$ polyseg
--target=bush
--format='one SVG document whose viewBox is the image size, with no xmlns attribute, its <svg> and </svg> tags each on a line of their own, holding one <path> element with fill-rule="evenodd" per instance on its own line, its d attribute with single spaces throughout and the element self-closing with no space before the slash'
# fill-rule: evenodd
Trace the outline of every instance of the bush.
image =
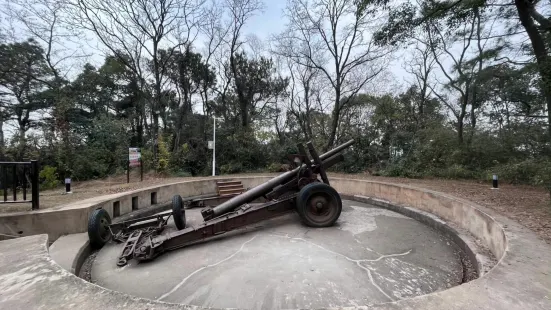
<svg viewBox="0 0 551 310">
<path fill-rule="evenodd" d="M 275 163 L 271 163 L 267 168 L 268 172 L 286 172 L 292 170 L 293 168 L 294 167 L 289 164 L 281 163 L 273 162 Z"/>
<path fill-rule="evenodd" d="M 174 171 L 171 171 L 171 176 L 176 177 L 190 177 L 194 176 L 188 171 L 182 170 L 178 170 Z"/>
<path fill-rule="evenodd" d="M 408 166 L 408 165 L 402 162 L 396 162 L 398 163 L 393 163 L 389 165 L 384 169 L 380 172 L 382 176 L 397 177 L 415 178 L 419 178 L 423 176 L 420 172 L 416 171 Z"/>
<path fill-rule="evenodd" d="M 169 168 L 170 156 L 167 145 L 164 140 L 162 135 L 159 135 L 158 142 L 158 157 L 157 168 L 157 172 L 162 173 L 167 172 Z"/>
<path fill-rule="evenodd" d="M 231 163 L 225 164 L 220 166 L 221 175 L 222 174 L 232 174 L 244 172 L 244 168 L 241 162 L 231 162 Z"/>
<path fill-rule="evenodd" d="M 40 170 L 39 176 L 41 183 L 41 187 L 44 189 L 52 189 L 58 186 L 59 182 L 57 172 L 57 168 L 50 166 L 44 166 L 41 171 Z"/>
<path fill-rule="evenodd" d="M 547 179 L 546 173 L 550 168 L 551 162 L 547 160 L 528 159 L 526 160 L 514 163 L 510 163 L 498 166 L 488 171 L 488 175 L 497 174 L 500 180 L 501 180 L 515 184 L 520 184 L 543 185 Z"/>
<path fill-rule="evenodd" d="M 488 178 L 493 174 L 497 174 L 500 180 L 501 180 L 515 184 L 528 184 L 538 186 L 542 186 L 548 190 L 551 198 L 551 158 L 545 158 L 543 159 L 529 159 L 519 162 L 498 166 L 488 172 Z"/>
</svg>

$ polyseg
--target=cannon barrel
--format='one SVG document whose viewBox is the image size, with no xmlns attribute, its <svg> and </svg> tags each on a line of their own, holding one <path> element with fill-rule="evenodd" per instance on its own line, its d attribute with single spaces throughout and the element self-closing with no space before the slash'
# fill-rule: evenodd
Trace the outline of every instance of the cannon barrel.
<svg viewBox="0 0 551 310">
<path fill-rule="evenodd" d="M 240 206 L 246 203 L 253 201 L 258 198 L 262 197 L 272 191 L 275 187 L 288 182 L 294 178 L 298 173 L 301 167 L 297 167 L 291 171 L 286 172 L 278 176 L 239 195 L 234 197 L 227 201 L 209 210 L 209 214 L 208 218 L 216 217 L 231 211 Z M 349 147 L 354 143 L 354 139 L 347 142 L 319 156 L 321 161 L 332 158 L 336 154 Z M 331 164 L 334 164 L 333 160 Z"/>
</svg>

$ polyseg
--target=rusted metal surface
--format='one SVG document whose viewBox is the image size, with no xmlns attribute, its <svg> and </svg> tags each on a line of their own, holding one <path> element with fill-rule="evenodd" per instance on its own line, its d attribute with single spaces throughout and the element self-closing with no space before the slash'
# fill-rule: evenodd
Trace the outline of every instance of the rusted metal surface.
<svg viewBox="0 0 551 310">
<path fill-rule="evenodd" d="M 222 196 L 214 196 L 206 198 L 197 199 L 191 200 L 185 200 L 183 201 L 185 210 L 186 209 L 197 208 L 201 208 L 209 206 L 214 206 L 222 203 L 238 195 L 237 193 L 232 193 L 234 194 L 225 194 Z"/>
<path fill-rule="evenodd" d="M 343 154 L 338 154 L 353 144 L 353 140 L 319 156 L 311 143 L 307 144 L 312 160 L 308 159 L 304 145 L 298 145 L 300 153 L 293 160 L 296 167 L 291 171 L 286 172 L 260 185 L 233 197 L 217 196 L 185 201 L 184 209 L 194 206 L 198 206 L 220 202 L 217 206 L 204 208 L 201 213 L 205 221 L 200 226 L 184 228 L 178 231 L 161 234 L 170 216 L 182 215 L 179 208 L 161 213 L 156 215 L 115 224 L 110 227 L 115 240 L 124 240 L 125 244 L 118 260 L 118 265 L 122 266 L 130 259 L 134 258 L 138 260 L 151 260 L 166 251 L 172 250 L 207 240 L 211 238 L 238 228 L 283 215 L 295 209 L 297 196 L 306 185 L 319 182 L 318 174 L 327 187 L 338 199 L 338 203 L 330 202 L 327 197 L 317 194 L 307 202 L 306 211 L 311 215 L 313 222 L 327 222 L 332 224 L 340 214 L 340 199 L 334 189 L 330 188 L 325 169 L 329 168 L 344 159 Z M 237 188 L 236 182 L 220 182 L 221 189 L 217 193 Z M 310 189 L 305 188 L 305 195 Z"/>
<path fill-rule="evenodd" d="M 134 253 L 134 258 L 141 261 L 151 260 L 166 251 L 177 249 L 196 243 L 205 241 L 212 237 L 220 235 L 238 228 L 283 215 L 295 209 L 292 196 L 281 201 L 274 201 L 266 203 L 254 205 L 246 204 L 233 212 L 224 215 L 203 223 L 197 227 L 191 227 L 178 231 L 156 236 L 148 236 Z"/>
<path fill-rule="evenodd" d="M 329 167 L 343 158 L 333 156 L 339 153 L 334 150 L 343 150 L 347 144 L 349 147 L 354 142 L 352 140 L 334 149 L 319 156 L 318 164 L 314 161 L 314 165 L 310 168 L 305 164 L 301 164 L 296 168 L 291 171 L 282 174 L 272 179 L 267 182 L 253 188 L 213 208 L 206 208 L 201 211 L 204 220 L 208 220 L 231 211 L 243 204 L 251 201 L 259 197 L 263 197 L 271 192 L 280 185 L 287 183 L 301 176 L 302 173 L 310 172 L 317 173 Z"/>
</svg>

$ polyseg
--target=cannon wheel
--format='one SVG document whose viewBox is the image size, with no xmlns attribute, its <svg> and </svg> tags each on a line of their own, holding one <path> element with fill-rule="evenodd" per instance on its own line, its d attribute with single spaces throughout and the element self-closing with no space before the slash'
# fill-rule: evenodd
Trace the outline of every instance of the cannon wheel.
<svg viewBox="0 0 551 310">
<path fill-rule="evenodd" d="M 340 216 L 342 209 L 342 202 L 340 196 L 335 189 L 328 185 L 323 183 L 311 183 L 301 189 L 298 195 L 296 204 L 298 213 L 305 224 L 311 227 L 328 227 L 333 225 Z"/>
<path fill-rule="evenodd" d="M 89 218 L 88 225 L 88 234 L 90 243 L 92 247 L 96 248 L 100 248 L 109 240 L 111 236 L 111 232 L 109 226 L 111 223 L 111 219 L 107 211 L 103 209 L 95 209 L 91 214 Z"/>
<path fill-rule="evenodd" d="M 174 222 L 178 230 L 183 230 L 186 226 L 185 209 L 184 211 L 182 197 L 179 195 L 174 195 L 172 201 L 172 214 Z"/>
</svg>

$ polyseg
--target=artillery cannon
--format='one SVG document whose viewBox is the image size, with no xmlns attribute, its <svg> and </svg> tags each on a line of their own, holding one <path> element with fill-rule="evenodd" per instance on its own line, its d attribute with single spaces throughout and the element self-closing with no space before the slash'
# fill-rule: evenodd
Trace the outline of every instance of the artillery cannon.
<svg viewBox="0 0 551 310">
<path fill-rule="evenodd" d="M 102 209 L 95 210 L 89 220 L 89 239 L 100 240 L 100 246 L 107 242 L 109 235 L 125 244 L 116 264 L 123 266 L 132 258 L 142 261 L 153 259 L 161 253 L 197 243 L 238 228 L 283 215 L 295 210 L 306 225 L 313 227 L 331 227 L 339 218 L 342 208 L 342 201 L 336 190 L 331 187 L 325 170 L 344 159 L 341 152 L 352 145 L 355 141 L 351 140 L 321 155 L 317 153 L 311 142 L 307 143 L 308 152 L 313 159 L 309 158 L 304 145 L 298 144 L 299 154 L 291 155 L 295 168 L 245 192 L 227 199 L 217 206 L 203 208 L 201 212 L 204 222 L 195 227 L 186 227 L 185 207 L 186 201 L 179 195 L 173 196 L 171 210 L 148 217 L 111 225 L 107 212 Z M 167 222 L 172 215 L 178 231 L 160 234 Z"/>
</svg>

